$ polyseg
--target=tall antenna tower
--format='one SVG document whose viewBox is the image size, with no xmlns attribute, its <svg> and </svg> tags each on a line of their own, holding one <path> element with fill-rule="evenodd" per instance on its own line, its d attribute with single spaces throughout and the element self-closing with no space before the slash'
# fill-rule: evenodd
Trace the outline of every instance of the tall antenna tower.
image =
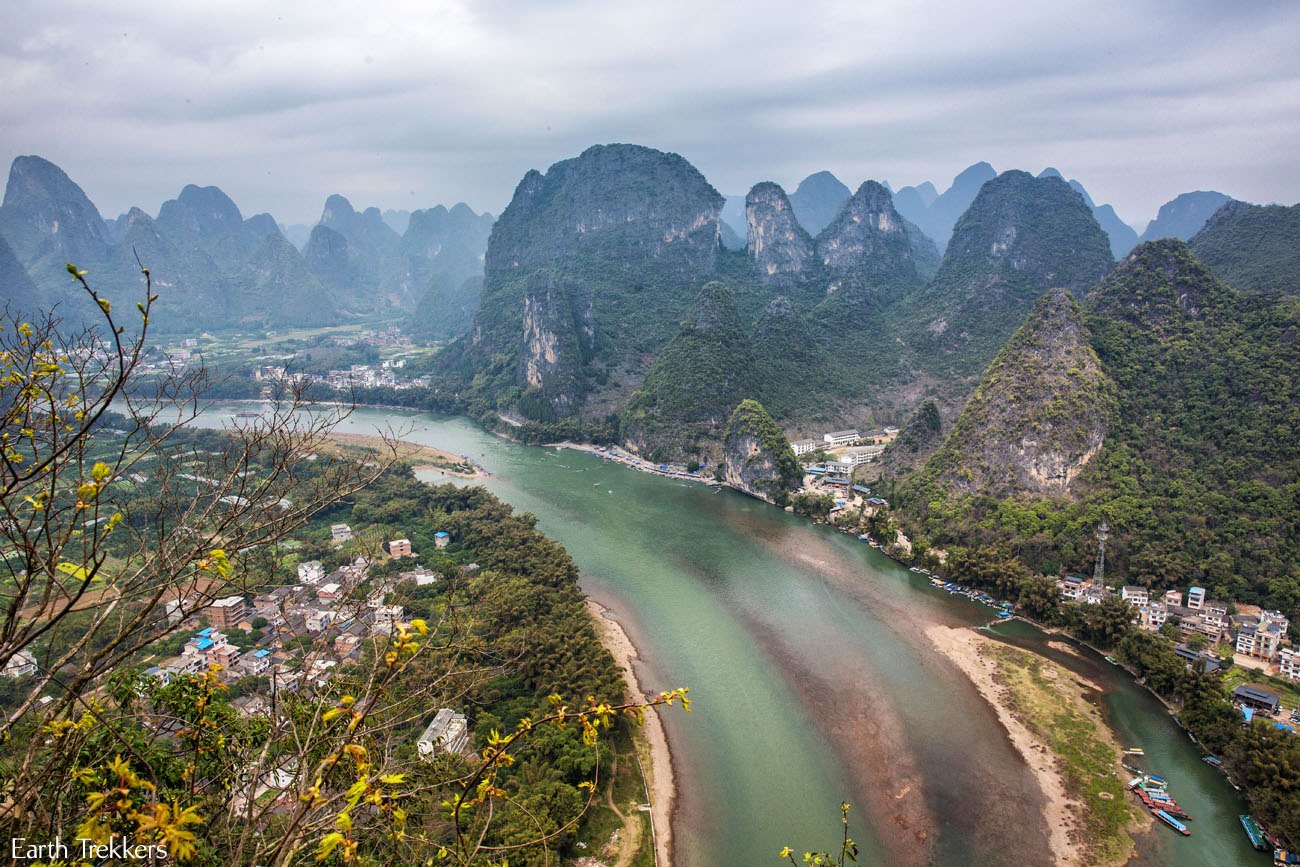
<svg viewBox="0 0 1300 867">
<path fill-rule="evenodd" d="M 1103 583 L 1105 564 L 1105 547 L 1108 537 L 1110 528 L 1104 520 L 1097 528 L 1098 548 L 1093 579 L 1099 585 Z"/>
</svg>

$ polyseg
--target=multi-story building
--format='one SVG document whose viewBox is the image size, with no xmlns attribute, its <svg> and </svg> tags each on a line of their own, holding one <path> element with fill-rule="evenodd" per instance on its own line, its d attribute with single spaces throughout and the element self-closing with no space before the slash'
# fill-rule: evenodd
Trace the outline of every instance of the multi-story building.
<svg viewBox="0 0 1300 867">
<path fill-rule="evenodd" d="M 855 429 L 849 430 L 837 431 L 824 434 L 823 438 L 825 446 L 830 447 L 837 447 L 857 444 L 860 440 L 860 436 L 859 431 Z"/>
<path fill-rule="evenodd" d="M 345 524 L 335 524 L 331 526 L 331 537 L 333 542 L 338 543 L 349 541 L 352 537 L 352 531 L 349 525 Z"/>
<path fill-rule="evenodd" d="M 1194 586 L 1190 588 L 1188 593 L 1186 607 L 1195 611 L 1201 610 L 1204 606 L 1206 592 L 1204 588 Z"/>
<path fill-rule="evenodd" d="M 394 559 L 412 555 L 412 547 L 409 539 L 395 539 L 386 543 L 387 551 L 390 557 Z"/>
<path fill-rule="evenodd" d="M 207 619 L 211 626 L 218 631 L 227 632 L 235 628 L 246 616 L 246 604 L 243 596 L 232 596 L 221 599 L 215 600 L 207 610 Z"/>
<path fill-rule="evenodd" d="M 1300 652 L 1294 648 L 1282 648 L 1278 653 L 1279 676 L 1292 681 L 1300 681 Z"/>
<path fill-rule="evenodd" d="M 1127 585 L 1122 588 L 1121 594 L 1124 601 L 1132 605 L 1139 607 L 1146 606 L 1149 602 L 1149 591 L 1144 587 L 1132 585 Z"/>
<path fill-rule="evenodd" d="M 297 570 L 298 579 L 300 583 L 308 585 L 313 585 L 319 582 L 325 575 L 323 564 L 319 561 L 306 561 L 298 565 Z"/>
<path fill-rule="evenodd" d="M 469 737 L 467 719 L 464 715 L 449 708 L 441 708 L 417 741 L 417 749 L 420 756 L 427 760 L 439 751 L 450 753 L 462 753 L 468 744 Z"/>
<path fill-rule="evenodd" d="M 807 439 L 792 441 L 791 446 L 796 456 L 801 456 L 814 453 L 824 447 L 824 443 L 816 440 Z"/>
</svg>

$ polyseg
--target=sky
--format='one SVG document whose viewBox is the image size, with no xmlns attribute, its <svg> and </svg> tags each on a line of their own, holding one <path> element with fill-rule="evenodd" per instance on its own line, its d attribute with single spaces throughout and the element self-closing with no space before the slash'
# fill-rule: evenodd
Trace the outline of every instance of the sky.
<svg viewBox="0 0 1300 867">
<path fill-rule="evenodd" d="M 774 180 L 792 191 L 802 177 L 825 168 L 853 187 L 871 177 L 898 187 L 931 179 L 941 192 L 964 166 L 986 159 L 998 170 L 1057 168 L 1141 231 L 1160 205 L 1183 191 L 1212 188 L 1251 202 L 1300 202 L 1300 4 L 1289 2 L 1111 2 L 907 2 L 900 0 L 765 2 L 420 0 L 413 2 L 142 0 L 5 0 L 0 6 L 0 161 L 35 153 L 61 166 L 110 219 L 135 204 L 152 214 L 187 183 L 221 186 L 247 215 L 268 210 L 284 223 L 315 223 L 329 193 L 342 193 L 358 208 L 413 209 L 460 202 L 499 214 L 525 171 L 545 168 L 596 143 L 631 142 L 683 154 L 722 194 L 743 194 L 757 181 Z"/>
</svg>

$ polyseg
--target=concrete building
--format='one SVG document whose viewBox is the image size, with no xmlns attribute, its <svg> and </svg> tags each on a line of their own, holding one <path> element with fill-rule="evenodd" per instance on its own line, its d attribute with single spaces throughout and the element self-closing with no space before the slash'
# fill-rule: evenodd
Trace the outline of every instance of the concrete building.
<svg viewBox="0 0 1300 867">
<path fill-rule="evenodd" d="M 855 429 L 849 429 L 851 430 L 837 431 L 824 434 L 823 440 L 826 446 L 831 447 L 837 447 L 851 445 L 856 445 L 861 439 L 859 432 Z"/>
<path fill-rule="evenodd" d="M 324 577 L 325 573 L 323 565 L 320 561 L 306 561 L 298 565 L 297 570 L 298 579 L 301 584 L 313 585 L 317 583 Z"/>
<path fill-rule="evenodd" d="M 1277 612 L 1264 612 L 1259 619 L 1250 618 L 1240 626 L 1237 634 L 1236 652 L 1266 660 L 1272 660 L 1278 656 L 1282 642 L 1286 635 L 1286 619 L 1278 615 L 1281 622 L 1266 616 Z"/>
<path fill-rule="evenodd" d="M 333 542 L 340 543 L 348 541 L 352 539 L 352 531 L 349 525 L 345 524 L 335 524 L 331 526 L 331 537 Z"/>
<path fill-rule="evenodd" d="M 410 541 L 404 538 L 402 539 L 395 539 L 386 543 L 387 554 L 394 559 L 413 555 Z"/>
<path fill-rule="evenodd" d="M 1278 654 L 1279 676 L 1292 681 L 1300 681 L 1300 651 L 1293 648 L 1282 648 Z"/>
<path fill-rule="evenodd" d="M 801 456 L 814 453 L 823 447 L 823 443 L 816 440 L 807 439 L 792 441 L 791 446 L 796 456 Z"/>
<path fill-rule="evenodd" d="M 1206 591 L 1200 587 L 1191 587 L 1188 593 L 1186 607 L 1195 611 L 1201 610 L 1204 606 Z"/>
<path fill-rule="evenodd" d="M 1164 601 L 1166 605 L 1174 606 L 1179 608 L 1183 607 L 1183 596 L 1181 592 L 1177 590 L 1170 590 L 1165 593 Z"/>
<path fill-rule="evenodd" d="M 1123 600 L 1132 605 L 1140 607 L 1145 606 L 1149 603 L 1149 593 L 1147 588 L 1133 585 L 1123 586 L 1121 593 Z"/>
<path fill-rule="evenodd" d="M 29 651 L 21 650 L 13 654 L 6 664 L 2 673 L 4 677 L 16 678 L 34 675 L 37 670 L 36 659 Z"/>
<path fill-rule="evenodd" d="M 210 625 L 218 631 L 227 632 L 237 627 L 238 623 L 246 617 L 246 604 L 242 596 L 232 596 L 221 599 L 215 600 L 207 610 L 207 618 Z"/>
<path fill-rule="evenodd" d="M 1150 602 L 1142 607 L 1140 615 L 1140 624 L 1143 629 L 1150 631 L 1158 631 L 1168 619 L 1168 609 L 1165 604 L 1158 602 Z"/>
<path fill-rule="evenodd" d="M 467 719 L 464 715 L 450 708 L 441 708 L 417 741 L 417 749 L 421 758 L 427 760 L 438 752 L 463 753 L 468 744 L 469 737 Z"/>
<path fill-rule="evenodd" d="M 437 549 L 446 548 L 450 541 L 450 537 L 448 533 L 444 531 L 438 531 L 435 535 L 435 542 Z"/>
<path fill-rule="evenodd" d="M 1232 700 L 1237 703 L 1271 715 L 1276 713 L 1280 704 L 1280 698 L 1275 694 L 1245 685 L 1240 685 L 1232 692 Z"/>
</svg>

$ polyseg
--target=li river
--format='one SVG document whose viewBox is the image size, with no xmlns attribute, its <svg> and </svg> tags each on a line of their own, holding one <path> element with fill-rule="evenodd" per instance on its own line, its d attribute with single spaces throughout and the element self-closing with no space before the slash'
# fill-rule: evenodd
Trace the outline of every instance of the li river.
<svg viewBox="0 0 1300 867">
<path fill-rule="evenodd" d="M 840 801 L 852 802 L 851 831 L 863 846 L 862 864 L 1031 865 L 1051 863 L 1036 783 L 993 713 L 966 678 L 927 642 L 926 626 L 983 624 L 992 610 L 935 590 L 924 580 L 855 539 L 741 495 L 643 474 L 582 452 L 518 445 L 490 434 L 462 418 L 358 409 L 337 429 L 360 434 L 395 428 L 405 439 L 468 455 L 492 473 L 480 483 L 517 509 L 535 514 L 540 529 L 563 544 L 581 569 L 583 590 L 613 611 L 641 652 L 638 676 L 647 691 L 689 686 L 695 709 L 662 713 L 672 751 L 679 798 L 673 824 L 675 861 L 680 867 L 776 865 L 781 847 L 834 849 L 838 845 Z M 1172 722 L 1163 707 L 1119 669 L 1086 652 L 1081 656 L 1053 651 L 1038 630 L 1012 623 L 996 630 L 1009 641 L 1042 653 L 1104 687 L 1097 700 L 1121 742 L 1146 749 L 1145 766 L 1169 779 L 1176 799 L 1194 818 L 1189 839 L 1157 826 L 1138 840 L 1139 857 L 1145 864 L 1224 865 L 1269 863 L 1247 845 L 1236 816 L 1246 807 L 1223 777 L 1200 761 L 1201 753 Z M 207 413 L 208 425 L 232 417 L 232 410 Z"/>
</svg>

